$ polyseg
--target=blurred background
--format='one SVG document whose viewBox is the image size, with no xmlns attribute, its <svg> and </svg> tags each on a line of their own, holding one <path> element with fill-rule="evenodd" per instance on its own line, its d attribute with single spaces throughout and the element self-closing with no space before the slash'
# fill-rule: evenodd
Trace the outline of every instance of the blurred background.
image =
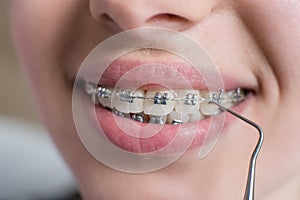
<svg viewBox="0 0 300 200">
<path fill-rule="evenodd" d="M 9 13 L 9 0 L 1 0 L 0 3 L 0 97 L 0 200 L 44 200 L 52 200 L 75 199 L 79 198 L 76 192 L 76 187 L 72 176 L 67 167 L 56 150 L 46 131 L 41 124 L 36 114 L 36 112 L 26 79 L 22 73 L 10 32 Z"/>
<path fill-rule="evenodd" d="M 24 120 L 28 121 L 30 123 L 39 124 L 34 108 L 32 100 L 26 83 L 22 73 L 20 70 L 19 64 L 14 47 L 13 48 L 12 39 L 10 34 L 9 19 L 9 0 L 0 0 L 0 41 L 1 39 L 0 48 L 0 84 L 1 98 L 0 111 L 1 115 L 7 116 Z"/>
</svg>

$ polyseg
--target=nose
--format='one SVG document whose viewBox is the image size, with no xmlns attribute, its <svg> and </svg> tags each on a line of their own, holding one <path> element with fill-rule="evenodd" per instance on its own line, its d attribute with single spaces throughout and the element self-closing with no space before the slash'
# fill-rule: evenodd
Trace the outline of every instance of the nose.
<svg viewBox="0 0 300 200">
<path fill-rule="evenodd" d="M 187 1 L 177 0 L 90 0 L 90 10 L 92 15 L 95 20 L 105 22 L 110 22 L 110 24 L 116 26 L 122 30 L 126 30 L 134 28 L 145 27 L 159 27 L 172 29 L 178 31 L 182 31 L 203 19 L 211 12 L 216 0 L 191 0 Z"/>
</svg>

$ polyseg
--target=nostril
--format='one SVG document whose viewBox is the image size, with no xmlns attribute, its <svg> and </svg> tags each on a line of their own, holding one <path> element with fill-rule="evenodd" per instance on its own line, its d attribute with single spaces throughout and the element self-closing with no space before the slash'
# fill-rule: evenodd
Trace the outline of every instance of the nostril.
<svg viewBox="0 0 300 200">
<path fill-rule="evenodd" d="M 186 18 L 179 15 L 166 13 L 162 13 L 164 14 L 159 14 L 154 16 L 147 20 L 147 22 L 152 24 L 161 25 L 165 27 L 166 28 L 176 29 L 178 31 L 185 29 L 191 25 L 191 21 Z"/>
<path fill-rule="evenodd" d="M 177 22 L 188 22 L 188 19 L 185 18 L 181 16 L 173 14 L 166 13 L 162 14 L 159 14 L 152 17 L 147 21 L 165 20 L 166 20 L 174 22 L 176 21 Z"/>
</svg>

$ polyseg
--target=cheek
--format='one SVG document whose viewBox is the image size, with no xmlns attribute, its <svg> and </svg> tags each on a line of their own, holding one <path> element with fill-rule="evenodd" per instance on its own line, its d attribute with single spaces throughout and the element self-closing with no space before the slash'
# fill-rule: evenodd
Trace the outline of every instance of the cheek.
<svg viewBox="0 0 300 200">
<path fill-rule="evenodd" d="M 254 1 L 256 2 L 242 0 L 240 6 L 242 11 L 242 16 L 249 25 L 258 42 L 261 46 L 278 79 L 283 95 L 290 95 L 290 93 L 295 91 L 294 88 L 295 85 L 300 85 L 300 69 L 298 65 L 300 61 L 299 50 L 300 52 L 300 1 L 286 1 L 282 0 L 268 1 Z"/>
<path fill-rule="evenodd" d="M 79 59 L 67 49 L 83 49 L 81 48 L 74 48 L 74 44 L 78 45 L 74 40 L 81 35 L 79 27 L 82 23 L 76 26 L 76 21 L 86 15 L 86 5 L 88 1 L 81 1 L 76 0 L 72 1 L 51 0 L 36 1 L 28 0 L 16 1 L 12 1 L 12 26 L 15 42 L 17 46 L 24 70 L 28 76 L 42 120 L 47 127 L 59 149 L 71 166 L 79 167 L 81 164 L 74 159 L 74 154 L 83 159 L 88 157 L 79 140 L 75 135 L 76 133 L 72 118 L 71 98 L 72 86 L 67 78 L 66 73 L 67 68 L 65 64 L 67 59 Z"/>
<path fill-rule="evenodd" d="M 299 113 L 300 107 L 298 103 L 300 100 L 299 88 L 300 90 L 300 70 L 299 66 L 300 58 L 299 54 L 300 48 L 300 1 L 286 1 L 282 0 L 266 1 L 253 1 L 241 0 L 239 3 L 240 11 L 242 17 L 267 59 L 271 67 L 269 74 L 273 74 L 276 78 L 276 83 L 279 87 L 279 94 L 274 104 L 273 109 L 269 109 L 267 104 L 263 105 L 261 110 L 258 114 L 261 118 L 261 123 L 265 132 L 265 140 L 261 154 L 258 159 L 258 174 L 257 179 L 259 184 L 263 182 L 268 183 L 282 184 L 283 181 L 299 172 L 300 166 L 300 159 L 299 155 L 300 149 L 299 140 L 300 142 L 299 125 L 300 117 Z M 258 185 L 258 188 L 263 188 L 274 189 L 277 185 L 264 184 L 266 185 Z M 266 95 L 270 95 L 275 88 L 269 84 L 268 91 L 266 89 Z"/>
<path fill-rule="evenodd" d="M 71 45 L 69 41 L 76 32 L 72 30 L 73 23 L 70 22 L 79 19 L 86 7 L 87 1 L 60 1 L 56 0 L 50 1 L 49 0 L 39 1 L 26 0 L 20 1 L 12 1 L 12 28 L 16 44 L 23 62 L 24 66 L 32 68 L 27 70 L 30 72 L 39 71 L 43 65 L 54 60 L 62 60 L 64 51 L 67 45 Z M 51 67 L 56 69 L 61 70 L 61 66 L 57 66 L 57 62 Z M 43 68 L 43 71 L 48 69 Z"/>
<path fill-rule="evenodd" d="M 30 84 L 35 97 L 36 102 L 41 112 L 43 120 L 48 124 L 57 116 L 57 99 L 60 99 L 59 103 L 64 104 L 68 102 L 67 91 L 64 89 L 67 88 L 62 65 L 60 59 L 60 50 L 64 44 L 59 40 L 59 36 L 61 33 L 61 28 L 68 20 L 71 5 L 67 8 L 65 3 L 60 3 L 57 1 L 35 1 L 26 0 L 22 1 L 12 1 L 12 28 L 16 45 L 21 59 L 23 68 L 29 78 Z M 70 1 L 62 1 L 65 2 L 72 2 Z"/>
</svg>

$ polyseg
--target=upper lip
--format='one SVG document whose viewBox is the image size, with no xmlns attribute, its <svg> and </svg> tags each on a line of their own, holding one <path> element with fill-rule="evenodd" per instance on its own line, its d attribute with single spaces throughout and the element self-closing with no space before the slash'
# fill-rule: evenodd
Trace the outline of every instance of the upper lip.
<svg viewBox="0 0 300 200">
<path fill-rule="evenodd" d="M 245 88 L 254 91 L 256 90 L 256 83 L 254 83 L 234 74 L 227 73 L 220 70 L 220 75 L 218 69 L 209 70 L 205 77 L 194 67 L 184 62 L 172 62 L 154 61 L 146 61 L 126 60 L 122 59 L 114 62 L 108 66 L 100 78 L 99 71 L 99 67 L 104 67 L 99 64 L 92 66 L 82 72 L 85 80 L 93 82 L 96 80 L 99 85 L 112 87 L 117 86 L 126 89 L 136 89 L 138 88 L 146 90 L 155 89 L 187 89 L 192 87 L 193 89 L 204 90 L 210 89 L 207 84 L 213 85 L 217 83 L 216 79 L 223 79 L 219 81 L 224 82 L 224 88 L 214 88 L 218 89 L 232 90 L 238 87 Z"/>
</svg>

